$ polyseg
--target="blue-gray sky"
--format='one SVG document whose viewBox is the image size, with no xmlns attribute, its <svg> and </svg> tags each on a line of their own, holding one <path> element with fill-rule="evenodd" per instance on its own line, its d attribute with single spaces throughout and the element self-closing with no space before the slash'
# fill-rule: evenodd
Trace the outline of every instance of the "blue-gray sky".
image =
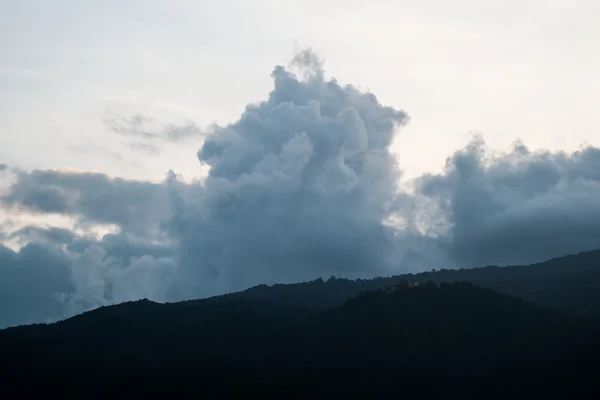
<svg viewBox="0 0 600 400">
<path fill-rule="evenodd" d="M 58 318 L 99 305 L 146 296 L 159 301 L 210 295 L 268 281 L 292 281 L 340 272 L 349 278 L 444 267 L 533 262 L 564 253 L 600 247 L 600 175 L 600 112 L 600 54 L 596 52 L 600 3 L 590 0 L 452 1 L 314 1 L 292 2 L 224 0 L 219 2 L 174 0 L 67 1 L 0 0 L 0 232 L 0 326 Z"/>
</svg>

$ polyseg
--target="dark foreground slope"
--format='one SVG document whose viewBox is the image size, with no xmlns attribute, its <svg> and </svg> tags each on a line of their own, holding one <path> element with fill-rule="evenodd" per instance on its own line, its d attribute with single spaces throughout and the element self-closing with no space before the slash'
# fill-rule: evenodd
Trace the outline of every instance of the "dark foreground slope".
<svg viewBox="0 0 600 400">
<path fill-rule="evenodd" d="M 597 329 L 592 322 L 544 309 L 532 304 L 465 283 L 447 285 L 396 286 L 393 290 L 365 292 L 341 305 L 327 310 L 309 311 L 305 309 L 275 307 L 262 300 L 238 300 L 220 304 L 206 302 L 163 304 L 141 301 L 102 308 L 56 324 L 12 328 L 0 332 L 0 349 L 4 392 L 14 396 L 59 394 L 89 397 L 93 394 L 114 398 L 156 395 L 204 397 L 213 395 L 262 393 L 284 398 L 289 396 L 373 398 L 384 394 L 396 397 L 431 396 L 454 398 L 475 395 L 496 398 L 550 398 L 557 395 L 580 398 L 595 389 L 598 356 Z"/>
<path fill-rule="evenodd" d="M 318 280 L 310 282 L 293 284 L 263 285 L 254 287 L 247 290 L 203 300 L 194 300 L 189 303 L 208 302 L 212 304 L 225 303 L 236 300 L 246 300 L 269 301 L 277 299 L 278 306 L 315 309 L 325 309 L 343 304 L 348 299 L 363 291 L 383 289 L 405 281 L 411 284 L 432 281 L 438 283 L 467 282 L 511 296 L 518 297 L 555 310 L 586 316 L 600 316 L 600 250 L 596 250 L 557 258 L 531 265 L 498 267 L 490 266 L 479 268 L 452 270 L 445 269 L 417 274 L 409 274 L 364 280 L 352 280 L 332 278 L 326 281 Z"/>
</svg>

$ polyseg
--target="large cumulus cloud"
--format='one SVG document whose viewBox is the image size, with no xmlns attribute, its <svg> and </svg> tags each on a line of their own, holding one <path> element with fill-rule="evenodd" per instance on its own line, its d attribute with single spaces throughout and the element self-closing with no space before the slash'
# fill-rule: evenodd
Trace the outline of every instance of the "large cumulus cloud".
<svg viewBox="0 0 600 400">
<path fill-rule="evenodd" d="M 215 128 L 198 152 L 198 160 L 211 166 L 202 197 L 182 204 L 182 216 L 172 230 L 181 245 L 180 276 L 184 281 L 197 283 L 190 294 L 208 294 L 238 288 L 270 279 L 281 280 L 299 279 L 304 275 L 310 276 L 341 273 L 352 277 L 365 271 L 365 265 L 371 274 L 389 266 L 394 246 L 393 230 L 382 224 L 394 203 L 400 172 L 389 150 L 396 129 L 408 119 L 403 111 L 381 105 L 372 94 L 360 92 L 351 86 L 342 86 L 334 80 L 325 80 L 319 63 L 312 53 L 305 52 L 298 60 L 307 77 L 304 81 L 280 66 L 272 72 L 275 87 L 266 101 L 248 106 L 238 121 L 227 126 Z"/>
<path fill-rule="evenodd" d="M 375 96 L 326 78 L 320 60 L 307 50 L 296 56 L 291 69 L 276 67 L 272 73 L 274 85 L 266 100 L 248 105 L 237 120 L 228 125 L 212 127 L 197 154 L 198 161 L 210 167 L 208 175 L 199 182 L 185 183 L 172 171 L 159 183 L 112 178 L 102 174 L 59 171 L 24 171 L 13 168 L 14 180 L 0 198 L 3 208 L 12 213 L 52 213 L 77 219 L 80 234 L 64 228 L 32 226 L 3 232 L 1 240 L 28 243 L 18 251 L 0 247 L 0 279 L 2 302 L 13 306 L 0 308 L 0 325 L 62 317 L 98 305 L 144 297 L 160 301 L 206 296 L 273 281 L 288 282 L 338 274 L 347 277 L 383 275 L 434 268 L 531 262 L 566 253 L 600 247 L 600 150 L 589 147 L 574 153 L 531 151 L 519 142 L 509 154 L 491 154 L 480 137 L 449 157 L 444 171 L 415 178 L 412 192 L 399 189 L 402 175 L 389 148 L 396 132 L 409 119 L 404 111 L 380 104 Z M 117 227 L 116 231 L 99 238 L 86 231 L 97 224 Z"/>
</svg>

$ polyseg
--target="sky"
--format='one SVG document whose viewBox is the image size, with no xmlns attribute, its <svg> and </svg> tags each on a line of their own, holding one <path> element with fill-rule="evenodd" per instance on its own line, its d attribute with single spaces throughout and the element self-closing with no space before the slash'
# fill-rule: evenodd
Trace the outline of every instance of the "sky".
<svg viewBox="0 0 600 400">
<path fill-rule="evenodd" d="M 101 305 L 147 297 L 158 302 L 203 297 L 265 283 L 298 281 L 339 274 L 349 278 L 422 271 L 428 269 L 528 263 L 600 246 L 600 112 L 600 53 L 596 52 L 600 3 L 591 0 L 449 1 L 313 1 L 293 2 L 224 0 L 217 2 L 183 0 L 57 1 L 0 1 L 0 326 L 55 320 Z"/>
</svg>

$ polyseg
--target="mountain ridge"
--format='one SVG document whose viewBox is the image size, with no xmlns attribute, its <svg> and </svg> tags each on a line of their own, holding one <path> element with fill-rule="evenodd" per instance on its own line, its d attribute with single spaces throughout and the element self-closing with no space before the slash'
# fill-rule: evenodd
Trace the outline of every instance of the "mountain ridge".
<svg viewBox="0 0 600 400">
<path fill-rule="evenodd" d="M 512 398 L 584 397 L 597 389 L 595 360 L 600 359 L 600 304 L 591 289 L 599 288 L 600 251 L 577 254 L 523 267 L 485 267 L 474 270 L 448 270 L 356 281 L 334 278 L 290 285 L 262 285 L 240 292 L 211 298 L 174 303 L 158 303 L 145 299 L 107 306 L 52 324 L 36 324 L 0 330 L 0 364 L 7 373 L 2 376 L 4 391 L 19 397 L 47 394 L 74 396 L 81 387 L 99 397 L 122 397 L 154 394 L 179 395 L 195 390 L 211 396 L 223 397 L 223 393 L 313 397 L 347 395 L 375 396 L 405 394 L 451 398 L 470 396 Z M 530 287 L 536 298 L 502 293 L 486 286 L 508 287 L 516 293 Z M 65 387 L 58 375 L 76 380 L 78 387 Z M 562 291 L 567 294 L 551 302 Z"/>
<path fill-rule="evenodd" d="M 273 313 L 235 303 L 204 307 L 172 307 L 147 301 L 138 301 L 90 312 L 58 324 L 23 327 L 0 332 L 0 350 L 4 356 L 0 362 L 15 382 L 27 374 L 38 380 L 36 390 L 54 392 L 62 387 L 56 382 L 42 382 L 48 371 L 63 376 L 75 377 L 87 387 L 103 386 L 112 393 L 155 392 L 158 382 L 174 389 L 174 385 L 190 385 L 198 379 L 205 388 L 218 391 L 230 384 L 239 391 L 288 390 L 304 389 L 310 392 L 337 389 L 344 392 L 365 389 L 393 392 L 399 376 L 414 374 L 416 381 L 402 379 L 402 385 L 412 392 L 430 378 L 442 385 L 425 390 L 430 394 L 462 392 L 469 379 L 478 379 L 470 385 L 479 392 L 494 383 L 493 376 L 500 375 L 513 381 L 512 390 L 548 393 L 541 385 L 548 379 L 564 378 L 569 385 L 575 381 L 593 385 L 584 355 L 600 355 L 595 337 L 600 327 L 581 317 L 567 315 L 466 283 L 410 285 L 405 281 L 393 288 L 364 292 L 336 307 L 304 313 Z M 565 364 L 549 367 L 552 361 L 559 359 Z M 569 372 L 572 365 L 577 373 Z"/>
<path fill-rule="evenodd" d="M 198 302 L 209 302 L 213 303 L 226 302 L 235 299 L 261 299 L 276 298 L 280 301 L 288 301 L 298 306 L 324 308 L 335 306 L 365 290 L 379 290 L 405 281 L 411 284 L 423 284 L 430 280 L 436 283 L 469 282 L 485 288 L 489 288 L 501 293 L 531 301 L 556 310 L 586 315 L 600 316 L 600 294 L 596 289 L 596 284 L 600 285 L 600 250 L 594 250 L 553 258 L 536 264 L 508 266 L 490 266 L 471 268 L 431 270 L 423 272 L 354 280 L 332 277 L 327 280 L 320 278 L 312 281 L 288 284 L 258 285 L 244 290 L 202 299 L 187 300 L 179 303 L 192 305 Z M 566 293 L 562 289 L 568 288 L 569 284 L 577 285 L 579 290 Z M 311 286 L 311 298 L 307 299 L 302 293 Z M 587 311 L 586 306 L 591 298 L 594 302 L 594 308 Z M 547 280 L 543 284 L 539 284 L 541 279 Z"/>
</svg>

